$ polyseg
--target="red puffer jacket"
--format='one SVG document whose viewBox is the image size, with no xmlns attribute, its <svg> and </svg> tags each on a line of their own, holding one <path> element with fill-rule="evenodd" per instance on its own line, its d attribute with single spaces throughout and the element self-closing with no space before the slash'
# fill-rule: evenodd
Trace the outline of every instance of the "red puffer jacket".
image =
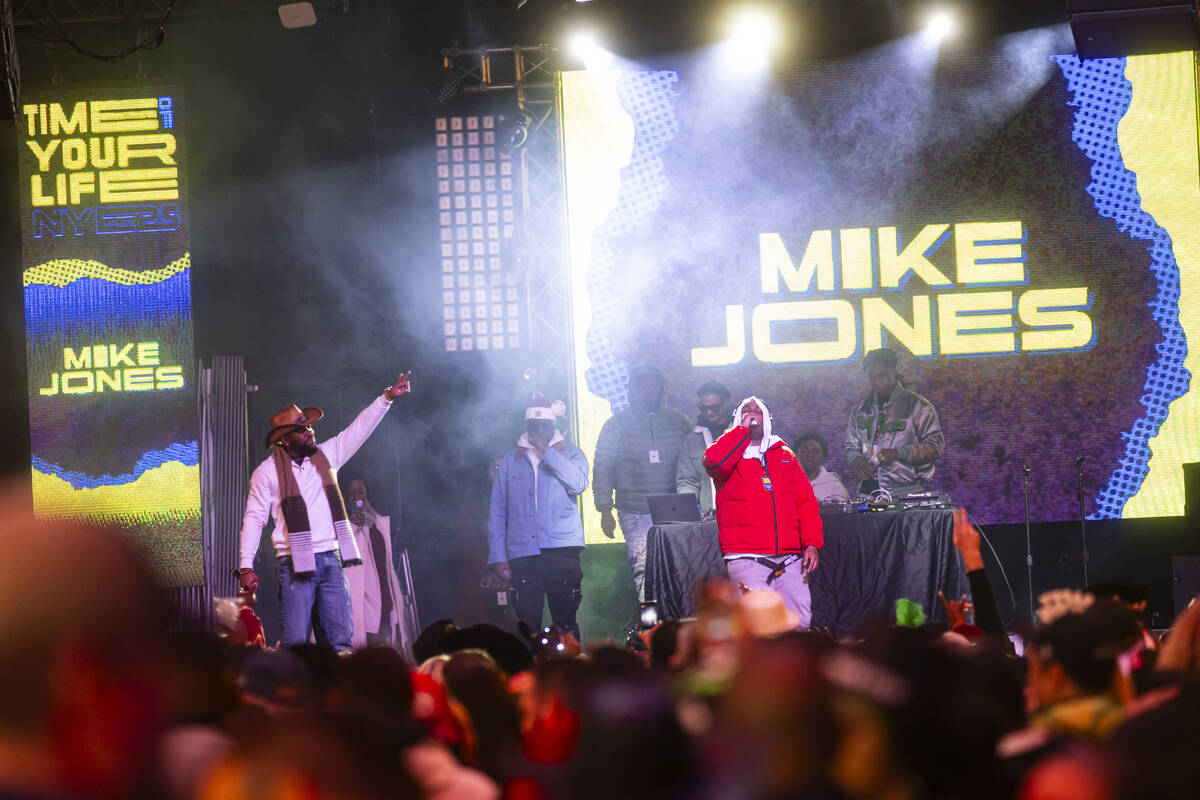
<svg viewBox="0 0 1200 800">
<path fill-rule="evenodd" d="M 742 458 L 749 443 L 749 430 L 743 426 L 736 426 L 723 435 L 706 450 L 703 461 L 716 486 L 716 506 L 720 545 L 723 553 L 753 553 L 767 555 L 802 552 L 805 546 L 823 547 L 823 532 L 818 503 L 795 454 L 780 440 L 767 449 L 765 471 L 759 459 Z M 770 491 L 764 479 L 769 477 Z"/>
</svg>

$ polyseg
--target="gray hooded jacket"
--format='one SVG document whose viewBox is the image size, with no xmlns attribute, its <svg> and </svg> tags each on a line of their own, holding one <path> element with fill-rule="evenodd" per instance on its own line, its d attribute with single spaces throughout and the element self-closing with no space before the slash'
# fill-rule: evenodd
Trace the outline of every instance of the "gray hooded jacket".
<svg viewBox="0 0 1200 800">
<path fill-rule="evenodd" d="M 603 511 L 615 507 L 620 511 L 636 513 L 648 513 L 646 494 L 673 494 L 676 489 L 676 467 L 684 439 L 693 427 L 692 421 L 680 410 L 665 407 L 665 390 L 654 412 L 648 412 L 635 403 L 613 415 L 603 426 L 598 438 L 593 466 L 593 487 L 596 509 Z M 655 370 L 639 370 L 630 377 L 649 371 L 659 377 L 665 389 L 665 378 Z"/>
</svg>

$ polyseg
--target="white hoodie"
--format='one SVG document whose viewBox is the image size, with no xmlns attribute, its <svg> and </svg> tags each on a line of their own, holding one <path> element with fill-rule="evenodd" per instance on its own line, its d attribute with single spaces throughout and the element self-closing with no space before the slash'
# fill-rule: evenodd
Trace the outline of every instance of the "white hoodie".
<svg viewBox="0 0 1200 800">
<path fill-rule="evenodd" d="M 740 425 L 744 424 L 742 415 L 744 407 L 752 401 L 756 403 L 763 413 L 763 434 L 761 442 L 757 445 L 750 443 L 743 454 L 743 458 L 752 458 L 761 461 L 766 451 L 777 442 L 782 442 L 781 438 L 772 434 L 772 424 L 769 410 L 764 401 L 754 396 L 750 396 L 739 403 L 733 415 L 734 425 Z"/>
</svg>

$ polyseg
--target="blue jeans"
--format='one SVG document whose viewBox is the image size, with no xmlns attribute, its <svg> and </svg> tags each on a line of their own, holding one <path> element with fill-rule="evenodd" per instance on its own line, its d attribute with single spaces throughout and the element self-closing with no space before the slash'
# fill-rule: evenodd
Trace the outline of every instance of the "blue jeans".
<svg viewBox="0 0 1200 800">
<path fill-rule="evenodd" d="M 307 642 L 312 631 L 313 612 L 316 608 L 317 635 L 318 641 L 325 640 L 338 652 L 350 650 L 353 625 L 348 582 L 342 569 L 340 554 L 336 551 L 314 553 L 316 569 L 313 577 L 299 579 L 294 576 L 291 558 L 286 556 L 277 558 L 277 563 L 282 603 L 282 644 L 286 646 Z"/>
</svg>

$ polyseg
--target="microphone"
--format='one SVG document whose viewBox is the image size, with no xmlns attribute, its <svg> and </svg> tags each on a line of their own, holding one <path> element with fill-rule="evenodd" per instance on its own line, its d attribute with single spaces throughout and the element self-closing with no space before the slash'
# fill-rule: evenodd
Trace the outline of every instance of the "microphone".
<svg viewBox="0 0 1200 800">
<path fill-rule="evenodd" d="M 1076 467 L 1081 467 L 1084 460 L 1084 456 L 1080 456 L 1075 459 L 1074 463 Z"/>
</svg>

